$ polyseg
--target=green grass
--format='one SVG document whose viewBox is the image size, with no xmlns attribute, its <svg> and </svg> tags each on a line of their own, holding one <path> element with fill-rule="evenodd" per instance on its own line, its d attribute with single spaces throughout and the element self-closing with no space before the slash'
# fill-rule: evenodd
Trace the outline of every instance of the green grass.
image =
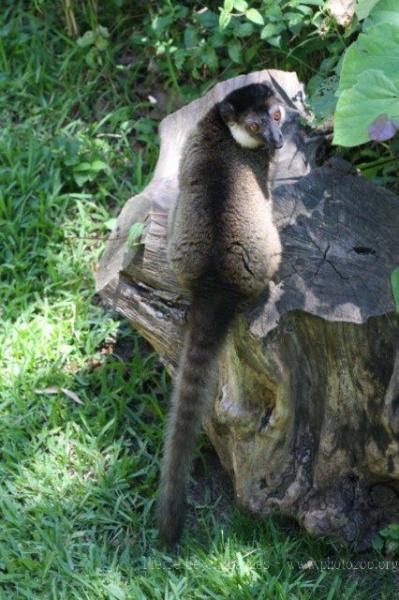
<svg viewBox="0 0 399 600">
<path fill-rule="evenodd" d="M 300 599 L 393 598 L 393 571 L 328 569 L 322 560 L 354 557 L 292 528 L 288 529 L 271 520 L 261 523 L 231 507 L 227 491 L 212 495 L 202 491 L 203 499 L 195 503 L 180 555 L 166 555 L 158 545 L 154 523 L 154 502 L 169 381 L 154 355 L 143 350 L 143 341 L 111 313 L 94 303 L 92 271 L 104 246 L 108 221 L 117 214 L 126 199 L 146 185 L 157 157 L 156 125 L 149 103 L 137 93 L 137 83 L 146 67 L 138 58 L 130 69 L 117 62 L 128 46 L 129 26 L 120 14 L 108 49 L 95 69 L 86 65 L 86 50 L 67 37 L 54 9 L 40 14 L 41 1 L 30 3 L 6 2 L 0 20 L 0 294 L 0 596 L 1 600 L 87 599 L 91 600 L 170 599 Z M 121 346 L 131 348 L 128 362 L 117 355 Z M 302 568 L 312 559 L 312 568 Z"/>
</svg>

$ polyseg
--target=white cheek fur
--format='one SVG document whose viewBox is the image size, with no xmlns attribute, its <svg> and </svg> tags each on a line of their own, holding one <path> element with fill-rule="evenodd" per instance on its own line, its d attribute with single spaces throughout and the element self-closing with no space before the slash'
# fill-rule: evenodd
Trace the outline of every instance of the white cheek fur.
<svg viewBox="0 0 399 600">
<path fill-rule="evenodd" d="M 235 123 L 229 123 L 228 125 L 231 133 L 236 142 L 243 148 L 253 149 L 259 147 L 262 143 L 254 138 L 243 128 Z"/>
</svg>

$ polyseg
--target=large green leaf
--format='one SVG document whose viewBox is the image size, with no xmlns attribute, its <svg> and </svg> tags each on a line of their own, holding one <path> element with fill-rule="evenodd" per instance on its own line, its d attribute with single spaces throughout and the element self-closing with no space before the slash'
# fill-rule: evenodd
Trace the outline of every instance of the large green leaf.
<svg viewBox="0 0 399 600">
<path fill-rule="evenodd" d="M 338 99 L 334 120 L 334 143 L 345 146 L 355 146 L 369 141 L 371 137 L 369 128 L 377 119 L 381 118 L 389 125 L 394 134 L 399 117 L 399 26 L 389 23 L 381 23 L 368 28 L 367 33 L 362 33 L 354 43 L 349 47 L 344 56 L 337 95 Z M 386 8 L 391 0 L 381 0 L 373 10 L 377 11 L 381 7 Z M 380 138 L 373 136 L 373 139 L 388 139 L 388 137 Z M 370 18 L 374 18 L 374 11 L 371 12 Z M 399 3 L 396 13 L 399 15 Z"/>
<path fill-rule="evenodd" d="M 380 0 L 373 9 L 370 14 L 368 18 L 364 23 L 363 30 L 366 31 L 371 27 L 378 24 L 384 23 L 388 23 L 397 27 L 399 26 L 399 4 L 398 0 Z"/>
<path fill-rule="evenodd" d="M 359 20 L 361 20 L 365 19 L 373 8 L 379 1 L 380 0 L 358 0 L 357 7 L 356 5 L 355 11 L 357 16 Z"/>
<path fill-rule="evenodd" d="M 399 27 L 388 23 L 384 23 L 370 28 L 367 33 L 360 34 L 357 40 L 346 51 L 343 61 L 338 92 L 340 92 L 355 85 L 360 74 L 369 69 L 379 69 L 389 78 L 399 83 Z M 399 12 L 399 2 L 398 4 L 398 14 Z"/>
<path fill-rule="evenodd" d="M 355 146 L 371 140 L 367 129 L 380 115 L 385 114 L 390 118 L 399 121 L 399 85 L 385 75 L 381 70 L 372 69 L 361 73 L 357 78 L 357 83 L 352 87 L 342 92 L 339 97 L 334 120 L 334 143 L 343 146 Z"/>
</svg>

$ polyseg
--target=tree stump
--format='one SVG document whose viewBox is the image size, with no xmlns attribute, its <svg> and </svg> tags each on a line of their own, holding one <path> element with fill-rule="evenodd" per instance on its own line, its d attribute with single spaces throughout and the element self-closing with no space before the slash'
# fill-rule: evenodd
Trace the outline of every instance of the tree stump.
<svg viewBox="0 0 399 600">
<path fill-rule="evenodd" d="M 279 153 L 273 196 L 275 221 L 281 236 L 283 251 L 281 267 L 264 298 L 237 319 L 220 359 L 218 395 L 204 426 L 223 464 L 233 479 L 238 503 L 260 516 L 275 513 L 292 516 L 317 536 L 330 536 L 361 549 L 367 547 L 377 529 L 399 518 L 399 332 L 390 282 L 391 271 L 399 265 L 399 197 L 366 181 L 341 160 L 333 160 L 317 169 L 314 156 L 321 137 L 302 124 L 304 91 L 295 74 L 276 71 L 260 71 L 219 83 L 206 95 L 164 119 L 160 125 L 161 143 L 160 157 L 152 180 L 143 192 L 127 202 L 112 233 L 96 275 L 97 288 L 103 298 L 130 321 L 173 369 L 180 352 L 185 313 L 190 303 L 169 268 L 165 253 L 168 215 L 178 194 L 177 171 L 182 147 L 189 132 L 213 104 L 235 88 L 254 82 L 269 81 L 287 107 L 286 144 Z M 145 224 L 140 244 L 128 245 L 127 236 L 133 223 Z"/>
</svg>

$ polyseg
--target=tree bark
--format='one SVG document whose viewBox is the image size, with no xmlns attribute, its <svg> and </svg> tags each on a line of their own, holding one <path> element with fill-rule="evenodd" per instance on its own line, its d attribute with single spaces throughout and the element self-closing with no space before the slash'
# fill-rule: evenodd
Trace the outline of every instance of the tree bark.
<svg viewBox="0 0 399 600">
<path fill-rule="evenodd" d="M 126 203 L 108 243 L 96 275 L 97 288 L 103 298 L 129 320 L 148 339 L 166 364 L 175 367 L 180 352 L 185 313 L 190 301 L 180 288 L 165 259 L 167 220 L 178 194 L 177 171 L 183 143 L 200 117 L 231 90 L 251 82 L 270 81 L 287 106 L 286 144 L 279 154 L 273 195 L 274 215 L 283 246 L 282 266 L 271 284 L 269 293 L 237 319 L 220 359 L 218 393 L 211 413 L 203 424 L 223 464 L 233 479 L 238 503 L 261 516 L 276 512 L 294 517 L 309 531 L 320 536 L 330 536 L 359 548 L 366 548 L 377 529 L 399 518 L 399 323 L 390 286 L 390 274 L 399 264 L 399 197 L 366 181 L 345 162 L 335 159 L 317 169 L 314 158 L 323 137 L 302 124 L 304 92 L 295 74 L 276 71 L 261 71 L 220 83 L 205 96 L 164 119 L 160 125 L 161 143 L 160 156 L 152 181 L 143 192 Z M 127 236 L 133 223 L 144 223 L 144 231 L 139 244 L 128 247 Z"/>
</svg>

